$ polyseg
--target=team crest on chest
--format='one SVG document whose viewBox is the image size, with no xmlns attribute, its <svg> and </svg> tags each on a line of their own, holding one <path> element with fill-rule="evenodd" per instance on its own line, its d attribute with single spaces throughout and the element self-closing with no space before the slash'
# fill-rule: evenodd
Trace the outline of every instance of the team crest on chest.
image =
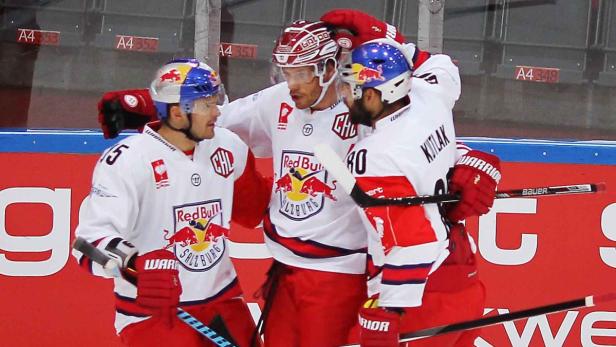
<svg viewBox="0 0 616 347">
<path fill-rule="evenodd" d="M 165 164 L 163 160 L 159 159 L 150 163 L 152 167 L 154 176 L 154 181 L 157 189 L 161 189 L 160 188 L 169 186 L 169 181 L 167 169 Z"/>
<path fill-rule="evenodd" d="M 334 121 L 332 125 L 332 131 L 338 135 L 342 140 L 345 140 L 356 137 L 358 132 L 357 129 L 357 124 L 352 124 L 350 120 L 350 116 L 348 112 L 338 114 L 334 117 Z"/>
<path fill-rule="evenodd" d="M 275 192 L 279 194 L 281 205 L 279 212 L 284 215 L 293 220 L 302 220 L 310 217 L 320 212 L 326 199 L 337 201 L 333 193 L 336 188 L 336 181 L 333 181 L 331 185 L 327 184 L 327 173 L 324 168 L 316 159 L 312 153 L 296 151 L 282 151 L 281 166 L 276 176 L 274 187 Z"/>
<path fill-rule="evenodd" d="M 234 158 L 232 152 L 223 148 L 218 147 L 210 157 L 211 162 L 215 172 L 219 175 L 225 178 L 229 177 L 233 173 L 234 169 L 233 165 L 234 163 Z"/>
<path fill-rule="evenodd" d="M 191 271 L 206 271 L 217 263 L 221 259 L 226 247 L 225 239 L 229 230 L 221 226 L 223 222 L 221 200 L 212 200 L 184 205 L 174 207 L 174 232 L 164 230 L 164 238 L 167 243 L 166 249 L 172 250 L 182 266 Z"/>
<path fill-rule="evenodd" d="M 279 113 L 278 124 L 277 128 L 280 130 L 286 130 L 288 123 L 288 119 L 293 109 L 294 108 L 284 102 L 282 104 L 281 102 Z"/>
</svg>

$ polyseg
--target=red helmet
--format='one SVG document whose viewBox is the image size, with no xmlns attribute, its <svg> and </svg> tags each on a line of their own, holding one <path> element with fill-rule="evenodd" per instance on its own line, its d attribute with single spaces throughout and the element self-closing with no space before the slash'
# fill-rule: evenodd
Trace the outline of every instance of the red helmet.
<svg viewBox="0 0 616 347">
<path fill-rule="evenodd" d="M 335 60 L 339 49 L 330 32 L 323 22 L 313 22 L 302 20 L 294 22 L 283 31 L 276 43 L 273 53 L 273 62 L 280 67 L 291 67 L 315 65 L 318 63 L 327 61 L 329 59 Z"/>
</svg>

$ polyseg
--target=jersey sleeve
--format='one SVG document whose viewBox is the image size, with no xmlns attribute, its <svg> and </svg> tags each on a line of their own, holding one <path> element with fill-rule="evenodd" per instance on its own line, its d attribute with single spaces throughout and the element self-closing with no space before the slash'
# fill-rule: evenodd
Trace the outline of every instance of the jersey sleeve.
<svg viewBox="0 0 616 347">
<path fill-rule="evenodd" d="M 436 96 L 446 103 L 448 108 L 453 108 L 455 102 L 459 99 L 461 92 L 461 82 L 458 67 L 454 64 L 449 56 L 442 54 L 430 54 L 426 52 L 418 50 L 413 44 L 408 44 L 404 47 L 413 58 L 414 64 L 412 87 L 411 93 L 423 94 L 428 93 L 431 97 Z"/>
<path fill-rule="evenodd" d="M 137 187 L 133 179 L 133 173 L 134 167 L 128 168 L 125 164 L 131 160 L 121 155 L 114 161 L 107 161 L 109 151 L 101 157 L 94 170 L 90 194 L 84 201 L 79 214 L 79 223 L 75 232 L 76 237 L 80 237 L 93 244 L 98 248 L 104 251 L 107 246 L 127 239 L 136 222 L 138 211 L 138 198 Z M 80 266 L 97 276 L 108 278 L 110 277 L 99 264 L 94 263 L 77 250 L 73 250 L 73 255 L 77 260 Z M 117 146 L 110 149 L 117 149 Z"/>
<path fill-rule="evenodd" d="M 439 247 L 434 230 L 422 206 L 378 206 L 363 209 L 366 218 L 373 229 L 368 232 L 376 232 L 381 240 L 381 246 L 385 257 L 381 266 L 380 294 L 379 301 L 381 306 L 392 307 L 413 307 L 421 305 L 421 301 L 428 276 L 439 256 Z M 383 174 L 370 169 L 374 163 L 368 156 L 367 169 L 365 174 L 356 177 L 358 186 L 363 190 L 375 197 L 397 197 L 417 195 L 415 188 L 405 175 L 393 173 L 389 174 Z M 380 156 L 379 167 L 395 167 L 394 161 L 388 163 Z"/>
<path fill-rule="evenodd" d="M 252 228 L 258 225 L 262 220 L 269 204 L 272 184 L 272 178 L 267 178 L 257 171 L 255 163 L 255 158 L 251 150 L 237 138 L 237 153 L 242 159 L 235 168 L 234 194 L 233 198 L 232 221 L 236 222 L 245 227 Z"/>
<path fill-rule="evenodd" d="M 468 153 L 468 152 L 472 150 L 472 148 L 471 148 L 462 142 L 460 141 L 456 141 L 456 154 L 455 161 L 457 162 L 460 158 Z"/>
<path fill-rule="evenodd" d="M 238 99 L 224 106 L 221 111 L 221 115 L 217 122 L 219 126 L 229 129 L 235 133 L 252 149 L 254 154 L 259 157 L 272 157 L 271 126 L 268 120 L 269 115 L 266 109 L 269 98 L 273 91 L 269 88 L 243 98 Z"/>
</svg>

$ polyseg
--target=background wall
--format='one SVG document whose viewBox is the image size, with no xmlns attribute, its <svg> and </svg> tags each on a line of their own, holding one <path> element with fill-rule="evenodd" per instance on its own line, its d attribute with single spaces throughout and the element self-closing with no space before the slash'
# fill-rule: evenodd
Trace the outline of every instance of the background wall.
<svg viewBox="0 0 616 347">
<path fill-rule="evenodd" d="M 99 153 L 113 142 L 104 140 L 98 132 L 30 132 L 0 132 L 0 308 L 0 346 L 119 346 L 113 327 L 113 295 L 110 281 L 92 277 L 77 267 L 69 252 L 75 228 L 79 221 L 79 209 L 90 188 L 91 172 Z M 465 142 L 477 149 L 494 152 L 504 160 L 500 189 L 508 189 L 549 185 L 605 182 L 608 188 L 605 193 L 536 198 L 499 199 L 490 213 L 467 221 L 468 228 L 478 241 L 480 273 L 488 292 L 486 316 L 612 291 L 616 288 L 616 168 L 616 142 L 564 142 L 470 138 Z M 475 346 L 616 346 L 616 302 L 591 308 L 571 311 L 486 328 Z M 231 255 L 238 270 L 242 286 L 256 318 L 259 313 L 259 301 L 253 296 L 270 262 L 260 230 L 248 230 L 234 226 L 231 235 Z M 268 160 L 259 160 L 259 169 L 267 173 L 272 164 Z"/>
</svg>

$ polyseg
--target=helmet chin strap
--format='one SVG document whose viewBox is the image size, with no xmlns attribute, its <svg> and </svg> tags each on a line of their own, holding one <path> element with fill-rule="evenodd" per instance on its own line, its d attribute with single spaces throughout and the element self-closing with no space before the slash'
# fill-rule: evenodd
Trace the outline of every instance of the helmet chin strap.
<svg viewBox="0 0 616 347">
<path fill-rule="evenodd" d="M 182 133 L 189 139 L 196 142 L 200 142 L 200 141 L 204 140 L 204 138 L 200 138 L 194 135 L 191 130 L 192 128 L 192 113 L 188 113 L 187 116 L 189 123 L 188 127 L 186 128 L 177 128 L 171 125 L 169 121 L 167 120 L 170 118 L 165 118 L 165 124 L 171 129 Z"/>
<path fill-rule="evenodd" d="M 329 81 L 325 82 L 323 80 L 326 72 L 327 60 L 325 63 L 322 74 L 320 75 L 319 76 L 319 85 L 320 85 L 322 89 L 319 96 L 315 102 L 310 105 L 310 109 L 320 103 L 325 96 L 329 87 L 334 80 L 336 79 L 337 71 L 337 63 L 334 59 L 334 72 L 330 78 Z"/>
</svg>

